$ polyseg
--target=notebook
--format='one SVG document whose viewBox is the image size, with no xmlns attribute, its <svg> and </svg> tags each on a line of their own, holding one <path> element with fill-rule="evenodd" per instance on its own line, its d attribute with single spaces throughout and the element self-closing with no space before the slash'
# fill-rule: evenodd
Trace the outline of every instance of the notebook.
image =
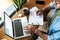
<svg viewBox="0 0 60 40">
<path fill-rule="evenodd" d="M 39 15 L 36 15 L 36 13 L 38 10 L 38 8 L 36 6 L 30 9 L 29 21 L 29 24 L 38 25 L 43 25 L 43 14 Z"/>
</svg>

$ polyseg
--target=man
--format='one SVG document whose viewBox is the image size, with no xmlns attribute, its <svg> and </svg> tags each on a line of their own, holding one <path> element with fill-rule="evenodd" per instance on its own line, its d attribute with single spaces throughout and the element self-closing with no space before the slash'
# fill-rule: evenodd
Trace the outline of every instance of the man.
<svg viewBox="0 0 60 40">
<path fill-rule="evenodd" d="M 35 28 L 38 26 L 29 25 L 26 27 L 27 31 L 28 29 L 30 33 L 34 33 L 41 37 L 43 40 L 60 40 L 60 0 L 54 0 L 54 2 L 53 3 L 49 3 L 51 4 L 46 7 L 42 9 L 43 13 L 49 9 L 50 11 L 51 7 L 53 11 L 51 15 L 49 20 L 50 22 L 49 29 L 48 30 L 48 34 L 46 34 L 41 31 Z M 40 15 L 40 11 L 36 14 Z M 45 16 L 46 16 L 46 15 L 45 14 Z M 51 19 L 51 20 L 50 21 L 50 19 Z"/>
</svg>

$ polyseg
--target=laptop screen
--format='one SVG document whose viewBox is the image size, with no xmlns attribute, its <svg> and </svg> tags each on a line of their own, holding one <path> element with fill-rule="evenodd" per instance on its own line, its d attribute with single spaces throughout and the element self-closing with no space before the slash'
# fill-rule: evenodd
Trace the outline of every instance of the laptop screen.
<svg viewBox="0 0 60 40">
<path fill-rule="evenodd" d="M 13 37 L 13 33 L 12 28 L 13 30 L 12 25 L 12 21 L 10 17 L 5 13 L 4 16 L 4 30 L 5 34 L 9 35 L 9 36 Z"/>
<path fill-rule="evenodd" d="M 14 29 L 14 35 L 15 37 L 24 36 L 23 33 L 22 25 L 21 20 L 22 19 L 17 19 L 13 21 Z"/>
</svg>

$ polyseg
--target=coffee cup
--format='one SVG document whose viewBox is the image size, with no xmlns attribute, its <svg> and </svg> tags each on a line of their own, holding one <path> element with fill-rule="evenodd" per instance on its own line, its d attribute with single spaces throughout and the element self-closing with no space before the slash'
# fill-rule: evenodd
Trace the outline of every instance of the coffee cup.
<svg viewBox="0 0 60 40">
<path fill-rule="evenodd" d="M 27 16 L 29 15 L 29 9 L 27 8 L 23 8 L 22 10 L 24 15 Z"/>
</svg>

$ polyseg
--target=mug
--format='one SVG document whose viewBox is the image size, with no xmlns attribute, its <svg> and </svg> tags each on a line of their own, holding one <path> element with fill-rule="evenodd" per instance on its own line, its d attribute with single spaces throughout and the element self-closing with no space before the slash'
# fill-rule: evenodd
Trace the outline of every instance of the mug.
<svg viewBox="0 0 60 40">
<path fill-rule="evenodd" d="M 28 16 L 30 12 L 28 8 L 23 8 L 22 10 L 24 15 L 27 16 Z"/>
</svg>

